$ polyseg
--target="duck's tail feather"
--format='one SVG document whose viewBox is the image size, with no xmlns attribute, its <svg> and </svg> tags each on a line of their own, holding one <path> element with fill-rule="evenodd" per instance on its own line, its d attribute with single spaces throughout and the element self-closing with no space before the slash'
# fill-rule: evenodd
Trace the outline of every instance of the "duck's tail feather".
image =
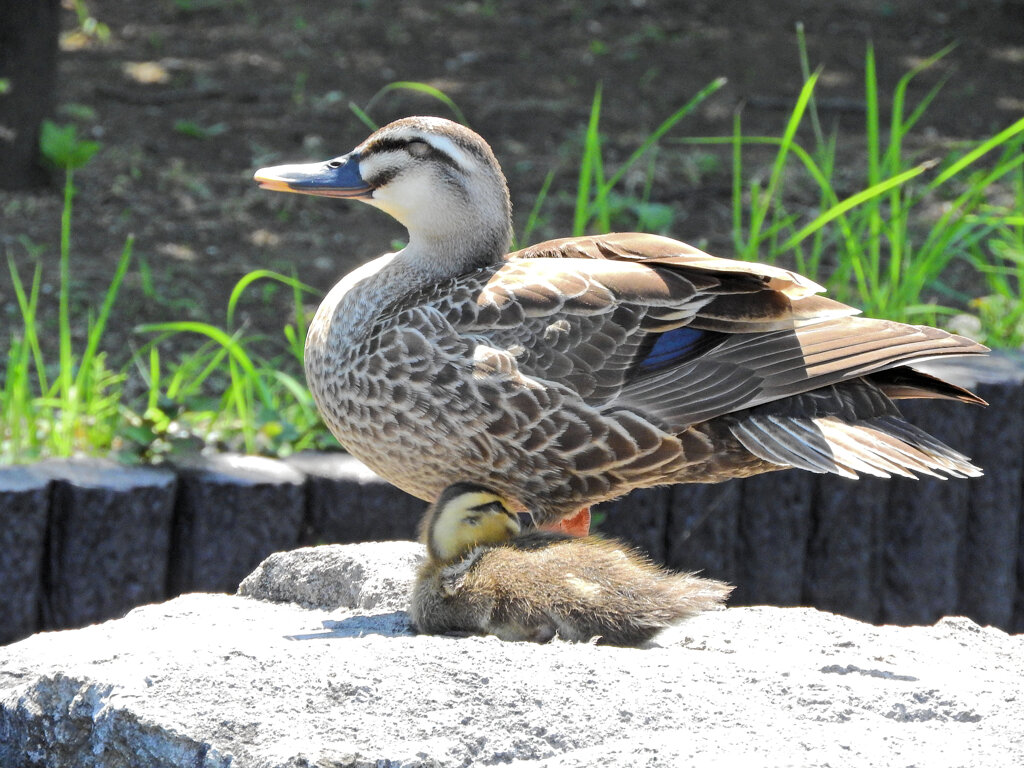
<svg viewBox="0 0 1024 768">
<path fill-rule="evenodd" d="M 927 475 L 937 477 L 977 477 L 983 472 L 966 457 L 920 429 L 896 416 L 885 415 L 850 423 L 833 415 L 813 418 L 769 415 L 750 415 L 730 425 L 731 432 L 746 449 L 759 458 L 778 465 L 795 467 L 818 473 L 832 473 L 854 479 L 864 474 L 882 477 Z"/>
</svg>

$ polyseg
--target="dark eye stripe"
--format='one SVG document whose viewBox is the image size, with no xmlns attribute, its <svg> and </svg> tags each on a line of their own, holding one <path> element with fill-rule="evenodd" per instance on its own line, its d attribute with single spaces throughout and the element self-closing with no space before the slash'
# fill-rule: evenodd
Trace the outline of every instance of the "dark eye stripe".
<svg viewBox="0 0 1024 768">
<path fill-rule="evenodd" d="M 376 175 L 366 179 L 367 183 L 375 189 L 385 185 L 391 181 L 397 174 L 397 170 L 393 168 L 385 168 Z"/>
<path fill-rule="evenodd" d="M 495 511 L 505 513 L 504 507 L 498 501 L 493 501 L 477 505 L 470 508 L 472 511 L 489 512 Z"/>
<path fill-rule="evenodd" d="M 460 169 L 458 163 L 446 153 L 436 148 L 428 142 L 421 139 L 401 139 L 384 137 L 377 140 L 363 151 L 362 156 L 366 157 L 370 155 L 391 151 L 405 151 L 409 145 L 415 142 L 427 145 L 428 151 L 417 157 L 439 161 L 456 169 Z"/>
</svg>

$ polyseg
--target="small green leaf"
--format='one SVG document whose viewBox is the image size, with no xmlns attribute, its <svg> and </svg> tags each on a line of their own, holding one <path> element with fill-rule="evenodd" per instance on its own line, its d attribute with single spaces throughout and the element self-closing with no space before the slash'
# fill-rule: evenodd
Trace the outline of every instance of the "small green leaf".
<svg viewBox="0 0 1024 768">
<path fill-rule="evenodd" d="M 85 166 L 100 148 L 99 143 L 79 138 L 77 126 L 73 124 L 60 125 L 48 120 L 44 120 L 41 127 L 40 140 L 40 150 L 44 158 L 57 167 L 66 170 L 72 170 Z"/>
<path fill-rule="evenodd" d="M 208 139 L 224 133 L 228 130 L 228 125 L 222 122 L 207 126 L 203 126 L 192 120 L 181 119 L 174 122 L 174 130 L 181 134 L 202 140 Z"/>
</svg>

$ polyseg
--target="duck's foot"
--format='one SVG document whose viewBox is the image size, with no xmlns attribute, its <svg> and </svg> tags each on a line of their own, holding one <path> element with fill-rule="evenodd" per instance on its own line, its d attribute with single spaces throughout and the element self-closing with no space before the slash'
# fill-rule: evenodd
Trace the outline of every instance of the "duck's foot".
<svg viewBox="0 0 1024 768">
<path fill-rule="evenodd" d="M 589 507 L 584 507 L 577 512 L 554 523 L 538 526 L 543 530 L 548 530 L 567 534 L 576 537 L 583 537 L 588 536 L 590 532 L 591 514 Z"/>
</svg>

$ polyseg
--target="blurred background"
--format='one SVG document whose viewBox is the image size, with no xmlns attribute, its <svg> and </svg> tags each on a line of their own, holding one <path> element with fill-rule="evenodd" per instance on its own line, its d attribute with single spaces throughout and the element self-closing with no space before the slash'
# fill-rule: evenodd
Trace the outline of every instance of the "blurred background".
<svg viewBox="0 0 1024 768">
<path fill-rule="evenodd" d="M 928 160 L 959 156 L 1024 115 L 1024 8 L 1014 0 L 966 0 L 940 4 L 902 0 L 735 2 L 493 0 L 441 3 L 381 0 L 286 2 L 279 0 L 65 0 L 34 3 L 0 3 L 9 21 L 29 7 L 52 7 L 59 29 L 49 131 L 35 188 L 0 190 L 0 247 L 8 264 L 0 268 L 0 360 L 22 341 L 34 270 L 39 267 L 39 298 L 29 315 L 43 356 L 60 345 L 61 216 L 70 216 L 66 240 L 67 336 L 76 355 L 87 346 L 90 328 L 116 280 L 118 290 L 96 348 L 106 354 L 92 389 L 110 373 L 137 432 L 97 437 L 132 455 L 159 453 L 169 422 L 146 410 L 234 410 L 212 400 L 185 405 L 185 392 L 212 397 L 231 383 L 218 369 L 194 387 L 170 385 L 186 354 L 199 373 L 210 359 L 196 356 L 209 334 L 144 328 L 144 324 L 202 322 L 271 346 L 250 351 L 256 366 L 295 372 L 305 311 L 348 269 L 401 243 L 404 233 L 394 221 L 366 206 L 259 191 L 250 179 L 257 166 L 333 157 L 351 150 L 375 124 L 422 112 L 463 120 L 489 140 L 510 179 L 519 245 L 605 226 L 667 233 L 721 256 L 755 257 L 815 271 L 839 297 L 877 312 L 881 297 L 860 296 L 851 270 L 833 276 L 839 257 L 823 232 L 810 253 L 773 248 L 835 201 Z M 580 170 L 599 88 L 600 158 L 605 179 L 622 170 L 601 217 L 580 216 Z M 965 263 L 943 261 L 942 285 L 926 289 L 958 313 L 981 314 L 969 301 L 996 292 L 968 265 L 972 254 L 964 250 Z M 792 135 L 829 179 L 829 200 L 794 149 L 785 157 L 785 186 L 771 174 L 802 90 L 814 72 L 818 78 Z M 290 449 L 311 424 L 272 424 L 293 438 L 267 433 L 234 443 L 204 426 L 184 427 L 185 437 L 274 453 Z M 885 154 L 894 108 L 907 119 L 923 104 L 890 166 L 871 161 L 870 136 Z M 668 119 L 720 77 L 727 81 L 671 125 L 641 158 L 624 168 L 624 162 Z M 311 287 L 304 294 L 273 278 L 255 280 L 239 296 L 227 323 L 228 298 L 241 277 L 267 268 Z M 921 198 L 921 217 L 909 220 L 907 238 L 937 218 L 959 189 Z M 9 72 L 13 25 L 6 24 L 7 52 L 0 59 L 0 119 L 19 93 Z M 779 201 L 753 236 L 750 205 L 768 187 Z M 45 57 L 48 26 L 36 24 L 28 55 Z M 1015 204 L 1012 174 L 1001 177 L 995 204 Z M 73 206 L 65 206 L 63 167 L 75 167 Z M 21 346 L 12 360 L 38 367 L 40 355 Z M 115 278 L 129 234 L 135 236 L 123 278 Z M 731 136 L 745 136 L 739 167 Z M 329 444 L 329 438 L 313 437 L 298 447 Z M 2 186 L 15 186 L 9 165 Z M 942 313 L 920 321 L 948 322 Z"/>
</svg>

